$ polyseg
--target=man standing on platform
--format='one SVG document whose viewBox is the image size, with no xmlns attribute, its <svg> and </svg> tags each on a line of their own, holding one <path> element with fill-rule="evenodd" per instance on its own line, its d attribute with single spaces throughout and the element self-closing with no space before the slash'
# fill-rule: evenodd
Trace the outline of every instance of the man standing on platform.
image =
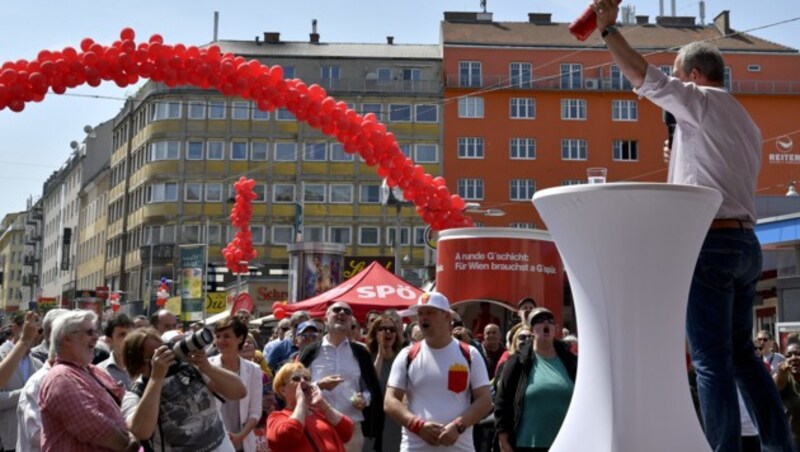
<svg viewBox="0 0 800 452">
<path fill-rule="evenodd" d="M 689 295 L 686 327 L 693 363 L 696 370 L 700 403 L 706 437 L 715 451 L 739 451 L 741 428 L 736 388 L 738 383 L 750 412 L 754 414 L 764 451 L 791 451 L 792 447 L 788 426 L 778 393 L 764 365 L 755 353 L 752 341 L 752 307 L 756 285 L 761 273 L 761 248 L 753 229 L 755 219 L 754 192 L 761 161 L 762 138 L 759 129 L 739 102 L 724 89 L 724 60 L 716 48 L 704 42 L 693 42 L 681 48 L 675 60 L 672 78 L 666 75 L 631 47 L 615 25 L 618 12 L 617 0 L 595 0 L 593 7 L 597 15 L 597 27 L 618 67 L 635 88 L 636 93 L 671 113 L 677 120 L 667 182 L 709 187 L 719 191 L 724 199 L 704 242 L 697 262 Z"/>
</svg>

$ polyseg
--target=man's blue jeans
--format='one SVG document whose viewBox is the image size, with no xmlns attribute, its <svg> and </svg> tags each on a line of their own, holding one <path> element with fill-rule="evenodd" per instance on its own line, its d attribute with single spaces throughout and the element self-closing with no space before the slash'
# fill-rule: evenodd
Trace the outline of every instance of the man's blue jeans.
<svg viewBox="0 0 800 452">
<path fill-rule="evenodd" d="M 740 451 L 741 428 L 736 387 L 738 383 L 746 404 L 759 430 L 763 451 L 793 451 L 788 425 L 776 386 L 760 358 L 756 356 L 752 340 L 752 307 L 757 282 L 761 273 L 762 256 L 758 241 L 752 229 L 711 229 L 703 244 L 695 270 L 690 292 L 687 315 L 687 333 L 697 377 L 698 392 L 706 437 L 714 451 L 733 452 Z"/>
</svg>

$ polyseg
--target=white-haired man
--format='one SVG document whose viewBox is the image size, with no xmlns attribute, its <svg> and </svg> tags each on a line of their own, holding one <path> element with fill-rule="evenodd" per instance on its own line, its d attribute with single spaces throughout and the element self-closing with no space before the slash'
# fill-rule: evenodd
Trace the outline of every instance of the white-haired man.
<svg viewBox="0 0 800 452">
<path fill-rule="evenodd" d="M 65 314 L 54 321 L 49 355 L 53 366 L 43 380 L 39 395 L 39 403 L 42 419 L 42 430 L 41 441 L 42 451 L 83 451 L 87 450 L 136 451 L 139 447 L 138 442 L 128 432 L 126 424 L 119 407 L 125 390 L 105 372 L 91 364 L 94 357 L 94 348 L 99 337 L 96 327 L 96 315 L 90 311 L 77 310 Z"/>
</svg>

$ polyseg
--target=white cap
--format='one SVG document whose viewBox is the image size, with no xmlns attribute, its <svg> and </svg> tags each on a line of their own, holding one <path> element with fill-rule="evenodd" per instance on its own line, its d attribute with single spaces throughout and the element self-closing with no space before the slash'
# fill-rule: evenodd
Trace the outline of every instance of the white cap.
<svg viewBox="0 0 800 452">
<path fill-rule="evenodd" d="M 411 306 L 406 312 L 410 315 L 418 315 L 418 310 L 422 307 L 430 307 L 444 311 L 449 313 L 451 309 L 449 301 L 442 293 L 436 292 L 426 292 L 419 297 L 416 305 Z"/>
</svg>

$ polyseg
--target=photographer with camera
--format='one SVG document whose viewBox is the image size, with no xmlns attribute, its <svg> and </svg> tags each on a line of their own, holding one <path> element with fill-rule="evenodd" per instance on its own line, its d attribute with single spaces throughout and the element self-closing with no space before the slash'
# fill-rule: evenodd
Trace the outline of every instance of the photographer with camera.
<svg viewBox="0 0 800 452">
<path fill-rule="evenodd" d="M 204 329 L 187 336 L 171 347 L 164 344 L 156 330 L 148 328 L 136 330 L 126 337 L 123 347 L 123 361 L 130 375 L 135 381 L 131 390 L 126 393 L 122 403 L 122 411 L 129 429 L 143 444 L 146 450 L 162 451 L 181 450 L 199 450 L 219 452 L 234 452 L 234 447 L 227 434 L 214 397 L 238 401 L 247 395 L 247 389 L 237 375 L 209 363 L 204 348 L 214 338 L 209 330 Z"/>
</svg>

